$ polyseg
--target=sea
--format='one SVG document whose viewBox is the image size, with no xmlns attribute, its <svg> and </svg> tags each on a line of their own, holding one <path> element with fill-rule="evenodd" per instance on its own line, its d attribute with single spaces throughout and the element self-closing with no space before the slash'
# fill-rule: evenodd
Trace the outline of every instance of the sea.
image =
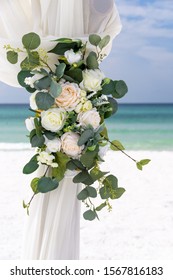
<svg viewBox="0 0 173 280">
<path fill-rule="evenodd" d="M 167 151 L 173 151 L 173 104 L 119 104 L 118 112 L 113 116 L 105 121 L 109 132 L 109 138 L 112 140 L 119 140 L 127 150 L 144 150 Z M 28 135 L 24 121 L 28 116 L 32 116 L 33 114 L 29 109 L 29 104 L 0 104 L 0 150 L 13 149 L 29 149 L 30 147 Z"/>
</svg>

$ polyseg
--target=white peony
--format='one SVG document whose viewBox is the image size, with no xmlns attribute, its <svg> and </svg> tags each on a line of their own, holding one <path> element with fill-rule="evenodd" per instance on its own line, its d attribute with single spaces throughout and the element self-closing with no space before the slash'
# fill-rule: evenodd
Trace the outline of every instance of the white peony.
<svg viewBox="0 0 173 280">
<path fill-rule="evenodd" d="M 99 69 L 91 70 L 87 70 L 87 69 L 83 71 L 83 80 L 81 84 L 81 87 L 88 91 L 95 91 L 93 92 L 101 90 L 101 85 L 103 78 L 104 80 L 104 75 Z"/>
<path fill-rule="evenodd" d="M 80 52 L 76 52 L 76 54 L 73 50 L 73 49 L 69 50 L 64 53 L 64 55 L 66 58 L 69 64 L 71 64 L 79 62 L 82 58 L 82 53 Z"/>
<path fill-rule="evenodd" d="M 79 113 L 78 117 L 78 121 L 81 126 L 84 127 L 88 127 L 86 126 L 90 125 L 95 129 L 99 127 L 101 119 L 99 114 L 96 109 L 96 108 L 91 109 L 93 110 L 87 110 L 89 111 Z"/>
<path fill-rule="evenodd" d="M 34 117 L 29 117 L 31 118 L 27 118 L 25 121 L 25 124 L 28 131 L 31 132 L 34 128 L 35 130 Z"/>
<path fill-rule="evenodd" d="M 54 108 L 46 111 L 41 112 L 41 123 L 43 127 L 47 130 L 54 132 L 56 132 L 60 130 L 64 125 L 66 118 L 66 113 L 64 109 L 58 108 Z"/>
<path fill-rule="evenodd" d="M 47 149 L 51 152 L 56 153 L 54 152 L 59 152 L 61 148 L 61 142 L 59 138 L 56 138 L 52 140 L 47 140 L 46 143 Z"/>
<path fill-rule="evenodd" d="M 84 147 L 85 146 L 78 146 L 78 144 L 77 144 L 80 137 L 79 135 L 73 132 L 68 132 L 64 134 L 63 134 L 61 138 L 62 147 L 62 151 L 69 156 L 73 158 L 78 158 L 82 151 Z"/>
<path fill-rule="evenodd" d="M 33 110 L 38 110 L 38 109 L 35 98 L 36 98 L 36 94 L 39 92 L 37 91 L 33 93 L 32 93 L 30 97 L 30 108 Z"/>
<path fill-rule="evenodd" d="M 41 151 L 37 157 L 37 159 L 39 163 L 48 165 L 54 167 L 58 167 L 58 164 L 53 162 L 53 161 L 55 158 L 54 156 L 45 151 L 42 151 L 42 153 Z"/>
</svg>

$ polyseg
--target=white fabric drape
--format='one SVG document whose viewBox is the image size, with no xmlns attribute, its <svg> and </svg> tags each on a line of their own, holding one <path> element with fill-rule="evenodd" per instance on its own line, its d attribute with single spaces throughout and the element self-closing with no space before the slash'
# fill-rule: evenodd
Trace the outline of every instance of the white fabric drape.
<svg viewBox="0 0 173 280">
<path fill-rule="evenodd" d="M 0 0 L 0 80 L 12 86 L 19 86 L 16 77 L 20 69 L 18 64 L 13 65 L 7 62 L 6 57 L 6 52 L 3 47 L 6 43 L 14 47 L 21 47 L 21 37 L 25 34 L 33 31 L 39 34 L 42 40 L 42 47 L 49 50 L 57 43 L 49 41 L 59 37 L 74 37 L 87 39 L 88 34 L 95 33 L 102 35 L 110 35 L 112 40 L 121 31 L 121 24 L 117 9 L 113 0 L 16 0 Z M 50 193 L 46 194 L 38 194 L 34 199 L 31 205 L 30 215 L 27 219 L 26 231 L 22 259 L 79 259 L 79 233 L 80 221 L 79 217 L 80 211 L 80 204 L 76 197 L 82 186 L 72 183 L 72 176 L 67 176 L 60 184 L 58 188 Z M 111 48 L 111 41 L 106 50 L 107 55 Z M 50 61 L 52 64 L 53 55 L 50 55 Z M 38 176 L 42 174 L 40 169 Z"/>
</svg>

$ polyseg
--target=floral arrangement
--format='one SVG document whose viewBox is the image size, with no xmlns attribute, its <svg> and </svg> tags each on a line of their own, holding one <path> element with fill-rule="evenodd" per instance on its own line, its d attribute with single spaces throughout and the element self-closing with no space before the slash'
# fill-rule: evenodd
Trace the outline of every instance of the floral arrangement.
<svg viewBox="0 0 173 280">
<path fill-rule="evenodd" d="M 19 84 L 27 90 L 30 94 L 30 110 L 34 112 L 34 117 L 26 118 L 26 126 L 29 132 L 29 138 L 32 147 L 36 147 L 36 153 L 24 167 L 23 174 L 30 174 L 36 171 L 40 165 L 45 166 L 45 173 L 40 177 L 34 178 L 31 182 L 31 187 L 33 191 L 33 195 L 29 203 L 23 202 L 23 206 L 28 210 L 32 200 L 36 194 L 49 192 L 57 188 L 60 182 L 66 174 L 67 170 L 76 171 L 72 181 L 75 183 L 82 183 L 84 187 L 76 197 L 86 204 L 87 210 L 83 215 L 86 220 L 93 220 L 98 217 L 98 212 L 107 207 L 111 211 L 110 199 L 117 199 L 121 197 L 126 190 L 118 186 L 118 180 L 114 175 L 101 171 L 100 164 L 104 161 L 103 157 L 108 148 L 114 151 L 120 151 L 133 160 L 141 171 L 142 167 L 150 161 L 148 159 L 137 161 L 124 152 L 124 147 L 118 140 L 110 141 L 108 135 L 104 120 L 116 113 L 118 107 L 116 99 L 123 97 L 128 91 L 126 83 L 121 80 L 114 81 L 106 77 L 99 68 L 99 64 L 105 56 L 104 49 L 110 41 L 110 37 L 106 35 L 103 39 L 98 35 L 92 33 L 89 37 L 89 42 L 83 42 L 79 39 L 62 38 L 56 40 L 56 46 L 48 52 L 40 47 L 41 41 L 39 36 L 33 32 L 27 34 L 22 37 L 23 49 L 6 46 L 8 61 L 13 64 L 17 63 L 20 55 L 22 58 L 20 65 L 21 70 L 17 76 Z M 99 194 L 103 202 L 96 207 L 93 203 L 92 199 L 96 198 Z M 54 65 L 49 64 L 49 54 L 55 54 Z M 89 51 L 89 43 L 96 50 L 94 51 Z"/>
</svg>

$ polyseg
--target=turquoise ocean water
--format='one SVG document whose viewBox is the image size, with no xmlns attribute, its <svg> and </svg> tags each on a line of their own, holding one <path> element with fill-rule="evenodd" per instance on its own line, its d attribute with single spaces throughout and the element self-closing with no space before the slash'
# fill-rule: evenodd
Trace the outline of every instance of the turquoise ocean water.
<svg viewBox="0 0 173 280">
<path fill-rule="evenodd" d="M 173 150 L 173 104 L 120 104 L 118 112 L 115 116 L 106 121 L 109 131 L 109 136 L 111 140 L 117 139 L 122 142 L 127 150 Z M 0 104 L 0 150 L 7 146 L 7 142 L 12 144 L 8 147 L 13 147 L 13 143 L 28 143 L 27 132 L 24 121 L 28 116 L 32 116 L 32 112 L 28 110 L 28 105 L 4 105 Z M 21 145 L 21 147 L 25 147 L 25 145 Z"/>
</svg>

